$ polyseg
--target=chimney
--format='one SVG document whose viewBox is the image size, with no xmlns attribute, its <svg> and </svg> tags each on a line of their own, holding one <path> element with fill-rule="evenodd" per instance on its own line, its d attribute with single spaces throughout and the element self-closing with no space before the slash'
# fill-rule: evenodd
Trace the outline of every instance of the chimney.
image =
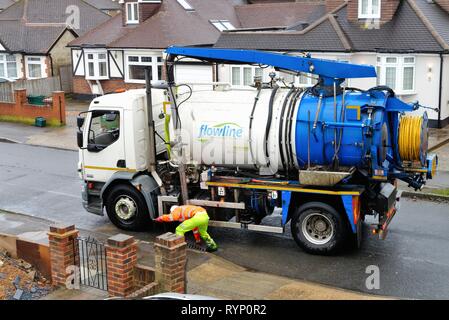
<svg viewBox="0 0 449 320">
<path fill-rule="evenodd" d="M 136 25 L 145 21 L 151 17 L 158 12 L 162 5 L 162 0 L 154 0 L 150 2 L 141 2 L 141 0 L 121 0 L 119 2 L 122 6 L 122 22 L 124 26 Z"/>
</svg>

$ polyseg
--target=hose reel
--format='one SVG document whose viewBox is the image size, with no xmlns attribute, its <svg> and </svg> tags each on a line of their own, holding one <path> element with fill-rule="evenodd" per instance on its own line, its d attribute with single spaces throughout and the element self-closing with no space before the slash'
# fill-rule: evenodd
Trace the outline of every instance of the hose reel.
<svg viewBox="0 0 449 320">
<path fill-rule="evenodd" d="M 421 166 L 425 166 L 426 162 L 428 146 L 428 130 L 427 123 L 428 121 L 426 113 L 422 116 L 414 116 L 410 115 L 402 116 L 401 119 L 399 129 L 399 137 L 398 141 L 399 153 L 402 161 L 414 163 L 419 162 Z"/>
</svg>

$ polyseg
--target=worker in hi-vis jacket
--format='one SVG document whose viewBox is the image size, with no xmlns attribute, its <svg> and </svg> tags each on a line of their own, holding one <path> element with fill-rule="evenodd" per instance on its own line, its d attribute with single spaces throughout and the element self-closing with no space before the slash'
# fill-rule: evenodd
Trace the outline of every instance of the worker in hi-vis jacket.
<svg viewBox="0 0 449 320">
<path fill-rule="evenodd" d="M 176 229 L 176 234 L 180 236 L 184 236 L 186 232 L 192 231 L 198 244 L 203 239 L 207 245 L 207 249 L 209 252 L 216 251 L 218 247 L 214 240 L 210 236 L 207 231 L 208 227 L 209 217 L 206 210 L 202 207 L 190 205 L 186 205 L 182 206 L 172 206 L 169 214 L 159 217 L 154 221 L 161 222 L 176 222 L 174 221 L 182 222 Z"/>
</svg>

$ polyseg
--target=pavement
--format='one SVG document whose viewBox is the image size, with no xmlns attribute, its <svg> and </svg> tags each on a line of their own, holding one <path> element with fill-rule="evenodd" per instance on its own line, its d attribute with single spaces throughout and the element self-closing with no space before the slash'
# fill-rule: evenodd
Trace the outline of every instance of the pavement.
<svg viewBox="0 0 449 320">
<path fill-rule="evenodd" d="M 188 250 L 187 275 L 187 293 L 229 300 L 261 300 L 265 299 L 276 300 L 364 300 L 385 299 L 387 298 L 324 286 L 305 281 L 301 281 L 279 276 L 249 270 L 215 255 Z M 30 239 L 42 243 L 47 242 L 47 232 L 52 222 L 44 219 L 0 211 L 0 233 L 14 235 L 20 238 Z M 42 299 L 46 300 L 102 300 L 107 298 L 107 293 L 94 288 L 82 287 L 81 290 L 58 289 Z M 154 250 L 152 244 L 142 241 L 138 255 L 138 262 L 154 267 Z M 104 242 L 110 234 L 80 230 L 80 235 L 83 237 L 90 236 Z"/>
</svg>

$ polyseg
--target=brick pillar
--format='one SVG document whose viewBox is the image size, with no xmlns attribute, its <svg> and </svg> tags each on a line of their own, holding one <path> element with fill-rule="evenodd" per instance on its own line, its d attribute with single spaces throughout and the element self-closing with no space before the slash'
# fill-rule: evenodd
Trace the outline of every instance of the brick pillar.
<svg viewBox="0 0 449 320">
<path fill-rule="evenodd" d="M 14 90 L 14 95 L 15 107 L 19 109 L 21 109 L 21 108 L 23 105 L 28 103 L 27 94 L 27 93 L 26 89 L 18 89 Z"/>
<path fill-rule="evenodd" d="M 57 225 L 55 226 L 50 226 L 50 232 L 48 232 L 50 253 L 51 269 L 52 282 L 54 286 L 62 286 L 66 284 L 67 276 L 67 268 L 70 266 L 78 265 L 78 257 L 75 251 L 76 247 L 76 242 L 79 232 L 76 230 L 74 225 Z"/>
<path fill-rule="evenodd" d="M 186 245 L 184 237 L 170 233 L 166 233 L 156 238 L 155 247 L 155 279 L 160 285 L 162 292 L 169 292 L 186 293 Z"/>
<path fill-rule="evenodd" d="M 53 92 L 52 98 L 53 102 L 52 109 L 52 113 L 54 114 L 55 118 L 59 119 L 61 125 L 65 125 L 66 123 L 65 93 L 62 91 L 55 91 L 57 92 Z"/>
<path fill-rule="evenodd" d="M 108 239 L 106 244 L 107 266 L 107 271 L 108 291 L 110 296 L 121 297 L 125 297 L 132 293 L 134 286 L 133 279 L 134 281 L 134 268 L 137 263 L 137 243 L 133 237 L 126 235 L 120 234 Z"/>
</svg>

